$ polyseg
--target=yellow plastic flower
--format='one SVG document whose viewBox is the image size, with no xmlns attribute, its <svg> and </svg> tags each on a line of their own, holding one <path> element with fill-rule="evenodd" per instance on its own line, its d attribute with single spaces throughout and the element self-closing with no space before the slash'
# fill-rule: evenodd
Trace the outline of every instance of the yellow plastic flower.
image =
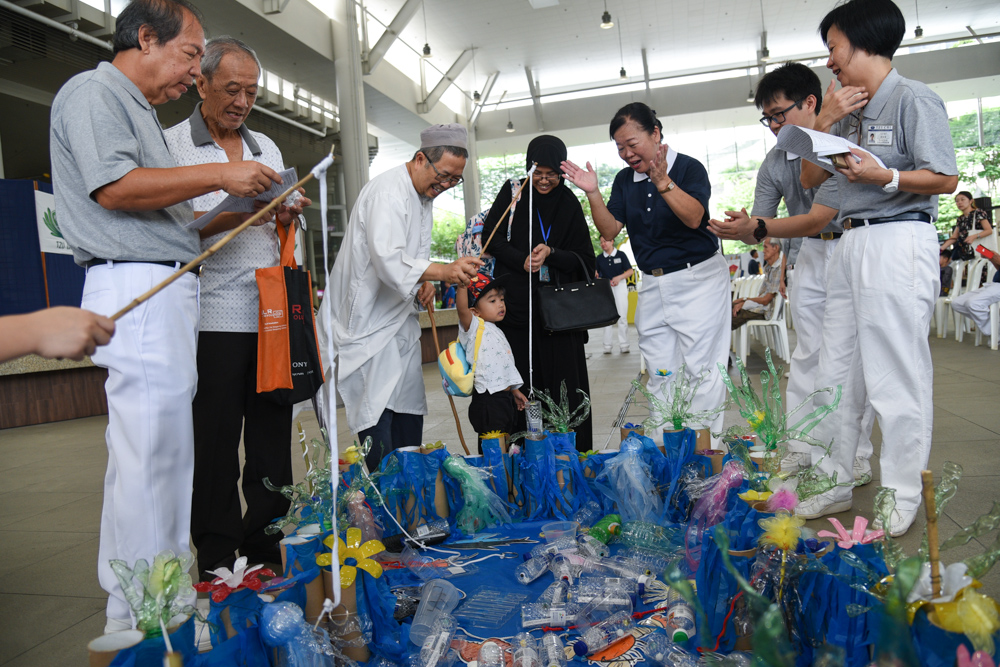
<svg viewBox="0 0 1000 667">
<path fill-rule="evenodd" d="M 751 428 L 756 429 L 760 427 L 763 422 L 765 418 L 765 414 L 762 410 L 758 410 L 748 419 L 748 423 Z"/>
<path fill-rule="evenodd" d="M 766 531 L 759 539 L 759 545 L 773 545 L 782 550 L 794 550 L 801 535 L 801 529 L 806 520 L 801 517 L 782 512 L 772 517 L 764 518 L 759 521 L 759 525 Z"/>
<path fill-rule="evenodd" d="M 1000 628 L 1000 615 L 996 604 L 991 598 L 977 593 L 972 585 L 960 591 L 953 602 L 935 603 L 922 602 L 910 606 L 915 608 L 928 604 L 933 608 L 928 615 L 930 620 L 940 627 L 950 632 L 963 633 L 970 639 L 976 651 L 982 651 L 992 654 L 994 650 L 993 634 Z"/>
<path fill-rule="evenodd" d="M 360 460 L 360 454 L 356 446 L 352 445 L 345 450 L 343 454 L 343 460 L 347 463 L 352 465 L 356 463 Z"/>
<path fill-rule="evenodd" d="M 421 445 L 421 449 L 425 452 L 432 451 L 446 447 L 443 442 L 439 440 L 433 443 Z"/>
<path fill-rule="evenodd" d="M 490 431 L 485 433 L 481 436 L 483 440 L 496 439 L 500 438 L 502 436 L 507 434 L 498 430 L 493 430 L 495 431 Z"/>
<path fill-rule="evenodd" d="M 355 582 L 357 575 L 357 569 L 360 568 L 375 578 L 379 578 L 383 571 L 381 565 L 370 557 L 385 550 L 384 544 L 377 540 L 370 540 L 361 545 L 362 534 L 360 528 L 352 527 L 347 530 L 347 544 L 340 537 L 335 537 L 339 543 L 340 582 L 341 588 L 348 588 Z M 332 552 L 326 552 L 317 556 L 316 561 L 317 565 L 326 567 L 332 565 Z M 324 540 L 324 544 L 332 549 L 334 543 L 335 535 L 330 535 Z"/>
<path fill-rule="evenodd" d="M 771 491 L 760 492 L 753 490 L 749 490 L 737 496 L 748 503 L 760 501 L 766 501 L 772 495 Z"/>
</svg>

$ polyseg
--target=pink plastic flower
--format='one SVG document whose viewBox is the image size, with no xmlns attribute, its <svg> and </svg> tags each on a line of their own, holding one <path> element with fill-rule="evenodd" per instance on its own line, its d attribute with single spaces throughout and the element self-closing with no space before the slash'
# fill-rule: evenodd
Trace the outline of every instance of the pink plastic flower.
<svg viewBox="0 0 1000 667">
<path fill-rule="evenodd" d="M 841 548 L 848 549 L 857 544 L 869 544 L 876 540 L 881 539 L 884 535 L 884 530 L 866 531 L 868 520 L 861 516 L 856 516 L 854 521 L 852 533 L 848 533 L 842 524 L 835 518 L 830 518 L 829 520 L 837 530 L 837 533 L 825 530 L 820 531 L 816 534 L 820 537 L 829 537 L 838 539 L 837 543 Z"/>
<path fill-rule="evenodd" d="M 957 661 L 958 667 L 995 667 L 994 661 L 990 655 L 982 651 L 978 651 L 970 656 L 969 652 L 966 646 L 963 644 L 957 648 Z"/>
</svg>

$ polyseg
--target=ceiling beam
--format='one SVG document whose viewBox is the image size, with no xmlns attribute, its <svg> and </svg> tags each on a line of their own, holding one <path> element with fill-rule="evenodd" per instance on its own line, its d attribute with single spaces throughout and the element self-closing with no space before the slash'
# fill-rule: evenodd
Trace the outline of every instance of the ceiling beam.
<svg viewBox="0 0 1000 667">
<path fill-rule="evenodd" d="M 444 93 L 471 61 L 474 52 L 471 48 L 463 51 L 456 60 L 431 91 L 425 100 L 417 105 L 417 111 L 421 114 L 426 114 L 436 105 Z"/>
<path fill-rule="evenodd" d="M 499 75 L 499 71 L 495 71 L 489 75 L 481 95 L 480 101 L 476 103 L 470 117 L 469 124 L 474 127 L 479 116 L 482 111 L 483 107 L 487 102 L 493 87 Z"/>
<path fill-rule="evenodd" d="M 364 74 L 370 74 L 381 62 L 389 49 L 409 23 L 422 4 L 422 0 L 406 0 L 386 29 L 369 53 L 366 60 L 362 64 Z"/>
<path fill-rule="evenodd" d="M 529 67 L 525 66 L 525 74 L 527 78 L 529 88 L 529 92 L 531 96 L 535 115 L 536 125 L 538 131 L 544 131 L 542 111 L 539 92 Z"/>
</svg>

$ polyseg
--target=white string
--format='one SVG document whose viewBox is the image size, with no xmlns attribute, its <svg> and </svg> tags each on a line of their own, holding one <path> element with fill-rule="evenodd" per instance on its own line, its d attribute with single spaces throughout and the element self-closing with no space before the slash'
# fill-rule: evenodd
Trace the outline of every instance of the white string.
<svg viewBox="0 0 1000 667">
<path fill-rule="evenodd" d="M 529 390 L 528 399 L 534 400 L 533 389 L 533 326 L 534 316 L 532 295 L 533 291 L 532 279 L 533 265 L 531 260 L 533 248 L 533 186 L 530 182 L 526 185 L 529 187 L 529 204 L 528 215 L 529 241 L 528 245 L 529 251 L 528 297 L 529 305 L 528 311 L 529 345 Z M 538 163 L 533 163 L 527 174 L 527 179 L 530 181 Z"/>
<path fill-rule="evenodd" d="M 324 403 L 325 411 L 324 419 L 331 450 L 330 469 L 332 489 L 332 497 L 336 499 L 336 493 L 339 482 L 339 472 L 338 468 L 339 450 L 336 407 L 336 368 L 333 344 L 333 328 L 330 315 L 331 309 L 321 308 L 324 329 L 327 333 L 326 351 L 330 366 L 329 375 L 324 379 L 327 386 L 327 399 Z M 311 170 L 311 174 L 319 183 L 323 246 L 323 256 L 325 279 L 324 300 L 330 291 L 328 208 L 328 189 L 326 173 L 335 160 L 332 156 L 327 156 Z M 339 605 L 341 600 L 340 577 L 333 574 L 332 579 L 333 607 Z M 339 540 L 333 540 L 332 549 L 332 563 L 339 564 Z M 332 503 L 330 521 L 336 530 L 335 503 Z"/>
</svg>

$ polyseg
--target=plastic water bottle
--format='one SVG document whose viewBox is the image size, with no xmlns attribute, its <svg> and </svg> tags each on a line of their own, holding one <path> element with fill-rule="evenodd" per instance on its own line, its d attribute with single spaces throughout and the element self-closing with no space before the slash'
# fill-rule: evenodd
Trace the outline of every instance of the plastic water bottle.
<svg viewBox="0 0 1000 667">
<path fill-rule="evenodd" d="M 666 616 L 669 628 L 672 632 L 672 638 L 675 643 L 681 643 L 685 642 L 694 635 L 696 626 L 694 613 L 692 609 L 678 592 L 672 588 L 668 591 L 666 603 Z"/>
<path fill-rule="evenodd" d="M 549 585 L 546 589 L 539 597 L 537 601 L 539 603 L 552 605 L 562 603 L 566 601 L 567 597 L 568 584 L 564 581 L 558 580 Z"/>
<path fill-rule="evenodd" d="M 452 639 L 458 626 L 456 620 L 450 614 L 442 614 L 436 618 L 429 633 L 423 643 L 420 652 L 420 662 L 425 667 L 435 667 L 446 655 L 449 651 Z"/>
<path fill-rule="evenodd" d="M 581 617 L 591 619 L 592 623 L 618 611 L 625 611 L 631 614 L 634 609 L 635 601 L 634 594 L 630 594 L 626 588 L 618 583 L 618 579 L 600 581 L 596 576 L 571 588 L 568 594 L 569 599 L 581 605 Z M 604 612 L 600 618 L 592 618 L 595 611 Z"/>
<path fill-rule="evenodd" d="M 578 641 L 574 643 L 573 648 L 575 654 L 582 657 L 604 649 L 625 636 L 633 626 L 633 621 L 630 615 L 624 612 L 619 612 L 594 625 L 586 628 Z"/>
<path fill-rule="evenodd" d="M 575 537 L 564 536 L 551 543 L 543 543 L 536 546 L 529 553 L 524 556 L 525 560 L 547 555 L 552 556 L 562 553 L 575 553 L 579 551 L 580 546 Z"/>
<path fill-rule="evenodd" d="M 574 569 L 568 558 L 562 555 L 558 555 L 551 560 L 550 568 L 556 580 L 563 580 L 571 584 L 575 581 Z"/>
<path fill-rule="evenodd" d="M 588 534 L 603 543 L 607 544 L 612 538 L 620 533 L 621 529 L 621 517 L 616 514 L 608 514 L 589 529 Z"/>
<path fill-rule="evenodd" d="M 504 667 L 504 658 L 503 649 L 496 643 L 492 641 L 486 641 L 480 647 L 478 654 L 477 661 L 478 667 Z"/>
<path fill-rule="evenodd" d="M 594 537 L 587 535 L 577 535 L 576 540 L 579 545 L 580 550 L 595 558 L 604 558 L 610 556 L 610 549 L 603 543 Z"/>
<path fill-rule="evenodd" d="M 586 585 L 591 586 L 597 585 L 601 586 L 608 585 L 614 585 L 620 587 L 635 600 L 644 593 L 643 587 L 635 581 L 627 578 L 614 576 L 608 577 L 599 574 L 591 573 L 582 574 L 578 582 L 580 586 Z"/>
<path fill-rule="evenodd" d="M 578 522 L 581 527 L 590 527 L 600 519 L 602 514 L 602 508 L 598 502 L 590 500 L 574 514 L 573 519 Z"/>
<path fill-rule="evenodd" d="M 362 533 L 362 541 L 365 542 L 372 539 L 381 540 L 382 536 L 382 529 L 375 521 L 372 513 L 370 509 L 366 504 L 366 499 L 363 493 L 359 491 L 354 493 L 348 505 L 347 509 L 349 521 L 351 525 L 360 529 Z"/>
<path fill-rule="evenodd" d="M 535 638 L 528 633 L 523 632 L 516 635 L 512 644 L 513 652 L 514 650 L 512 667 L 540 667 L 540 660 L 537 646 Z"/>
<path fill-rule="evenodd" d="M 521 604 L 521 616 L 522 628 L 527 629 L 546 627 L 567 627 L 577 623 L 579 612 L 579 605 L 569 602 L 556 604 L 536 603 Z"/>
<path fill-rule="evenodd" d="M 434 545 L 442 542 L 450 536 L 450 528 L 447 519 L 439 519 L 430 523 L 419 526 L 410 532 L 415 540 L 411 540 L 402 534 L 395 535 L 384 538 L 382 542 L 388 552 L 400 553 L 406 545 L 416 548 L 421 548 L 418 542 L 427 545 Z"/>
<path fill-rule="evenodd" d="M 543 662 L 542 667 L 564 667 L 567 662 L 564 649 L 564 645 L 560 637 L 554 633 L 548 632 L 543 635 L 542 640 L 542 654 Z"/>
<path fill-rule="evenodd" d="M 515 571 L 515 576 L 520 583 L 527 585 L 539 578 L 545 572 L 549 569 L 550 556 L 545 555 L 535 558 L 531 558 L 518 565 Z"/>
<path fill-rule="evenodd" d="M 640 521 L 631 521 L 623 524 L 615 542 L 628 547 L 636 547 L 661 552 L 673 552 L 679 545 L 676 541 L 681 532 L 676 529 L 669 529 L 649 523 Z"/>
<path fill-rule="evenodd" d="M 665 634 L 655 633 L 643 638 L 644 650 L 647 661 L 656 667 L 696 667 L 699 663 L 695 657 L 673 642 Z"/>
</svg>

